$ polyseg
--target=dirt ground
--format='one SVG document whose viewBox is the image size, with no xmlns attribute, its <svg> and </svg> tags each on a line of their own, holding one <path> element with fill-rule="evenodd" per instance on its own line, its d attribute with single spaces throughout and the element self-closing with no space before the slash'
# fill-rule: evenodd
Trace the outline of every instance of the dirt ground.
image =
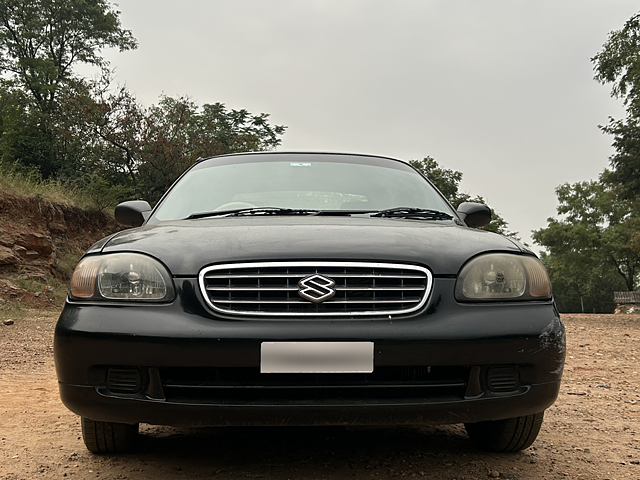
<svg viewBox="0 0 640 480">
<path fill-rule="evenodd" d="M 141 447 L 135 454 L 110 456 L 93 455 L 86 450 L 80 437 L 79 419 L 65 408 L 59 400 L 52 357 L 52 338 L 56 315 L 24 317 L 7 326 L 0 321 L 0 479 L 205 479 L 336 479 L 408 477 L 440 480 L 501 478 L 508 479 L 640 479 L 640 315 L 564 315 L 568 342 L 568 355 L 563 384 L 558 401 L 547 412 L 541 433 L 532 447 L 515 454 L 490 454 L 477 450 L 468 439 L 462 426 L 402 428 L 285 428 L 189 429 L 143 426 Z"/>
</svg>

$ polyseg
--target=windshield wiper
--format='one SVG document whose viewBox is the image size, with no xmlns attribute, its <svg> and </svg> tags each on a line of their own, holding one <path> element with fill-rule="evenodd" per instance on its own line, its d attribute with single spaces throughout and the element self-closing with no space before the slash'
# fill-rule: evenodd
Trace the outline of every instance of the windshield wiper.
<svg viewBox="0 0 640 480">
<path fill-rule="evenodd" d="M 273 215 L 318 215 L 321 211 L 309 209 L 295 209 L 276 207 L 257 207 L 253 208 L 247 208 L 196 213 L 190 215 L 185 219 L 196 219 L 208 217 L 225 216 Z"/>
<path fill-rule="evenodd" d="M 371 217 L 401 218 L 414 219 L 445 220 L 450 220 L 454 218 L 453 216 L 447 213 L 437 210 L 409 207 L 394 207 L 396 208 L 385 209 L 371 215 Z"/>
<path fill-rule="evenodd" d="M 256 207 L 252 208 L 245 208 L 207 212 L 195 213 L 190 215 L 185 219 L 195 219 L 220 216 L 227 217 L 262 215 L 298 215 L 331 216 L 369 215 L 373 217 L 401 218 L 416 219 L 447 220 L 453 219 L 452 215 L 436 210 L 408 207 L 398 207 L 382 210 L 329 210 L 297 209 L 277 207 Z"/>
</svg>

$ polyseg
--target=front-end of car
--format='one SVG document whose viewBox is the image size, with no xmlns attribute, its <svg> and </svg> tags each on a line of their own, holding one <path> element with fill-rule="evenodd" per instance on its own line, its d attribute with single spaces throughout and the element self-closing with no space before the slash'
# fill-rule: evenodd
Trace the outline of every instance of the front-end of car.
<svg viewBox="0 0 640 480">
<path fill-rule="evenodd" d="M 504 237 L 462 226 L 459 219 L 415 219 L 416 212 L 389 217 L 358 210 L 347 215 L 238 215 L 150 220 L 145 226 L 121 232 L 91 248 L 75 269 L 66 304 L 56 328 L 54 351 L 61 396 L 65 406 L 82 417 L 85 445 L 94 452 L 114 452 L 131 447 L 139 424 L 231 426 L 248 425 L 411 425 L 464 423 L 471 437 L 488 449 L 514 452 L 534 442 L 545 411 L 558 396 L 565 355 L 564 328 L 553 302 L 548 276 L 540 261 L 524 247 Z M 296 166 L 321 160 L 315 155 L 295 159 Z"/>
</svg>

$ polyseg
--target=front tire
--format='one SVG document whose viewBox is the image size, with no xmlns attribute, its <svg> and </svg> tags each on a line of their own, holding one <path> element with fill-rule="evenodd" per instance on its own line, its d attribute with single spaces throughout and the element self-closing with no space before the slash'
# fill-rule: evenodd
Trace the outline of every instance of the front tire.
<svg viewBox="0 0 640 480">
<path fill-rule="evenodd" d="M 133 449 L 137 442 L 138 432 L 138 424 L 133 425 L 110 422 L 102 422 L 92 420 L 82 417 L 81 422 L 82 434 L 85 445 L 90 452 L 97 453 L 116 453 L 129 451 Z"/>
<path fill-rule="evenodd" d="M 496 421 L 489 421 L 474 423 L 466 423 L 465 427 L 470 437 L 480 448 L 491 451 L 498 452 L 515 452 L 529 447 L 535 440 L 540 430 L 543 419 L 544 412 L 536 414 Z"/>
</svg>

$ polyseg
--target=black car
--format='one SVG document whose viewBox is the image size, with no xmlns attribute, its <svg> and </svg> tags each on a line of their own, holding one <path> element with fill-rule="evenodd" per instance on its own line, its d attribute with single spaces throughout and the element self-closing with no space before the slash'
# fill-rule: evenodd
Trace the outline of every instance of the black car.
<svg viewBox="0 0 640 480">
<path fill-rule="evenodd" d="M 119 452 L 134 446 L 140 423 L 180 426 L 303 425 L 412 425 L 464 423 L 471 438 L 488 450 L 513 451 L 528 447 L 538 435 L 544 412 L 557 398 L 565 357 L 565 331 L 553 301 L 547 272 L 534 253 L 514 240 L 479 229 L 490 221 L 490 210 L 482 204 L 464 203 L 456 212 L 428 180 L 404 161 L 369 155 L 270 152 L 228 155 L 199 160 L 180 177 L 153 209 L 144 200 L 119 204 L 115 218 L 132 228 L 103 239 L 89 249 L 76 267 L 66 303 L 55 330 L 55 361 L 62 402 L 82 418 L 83 441 L 91 452 Z"/>
</svg>

